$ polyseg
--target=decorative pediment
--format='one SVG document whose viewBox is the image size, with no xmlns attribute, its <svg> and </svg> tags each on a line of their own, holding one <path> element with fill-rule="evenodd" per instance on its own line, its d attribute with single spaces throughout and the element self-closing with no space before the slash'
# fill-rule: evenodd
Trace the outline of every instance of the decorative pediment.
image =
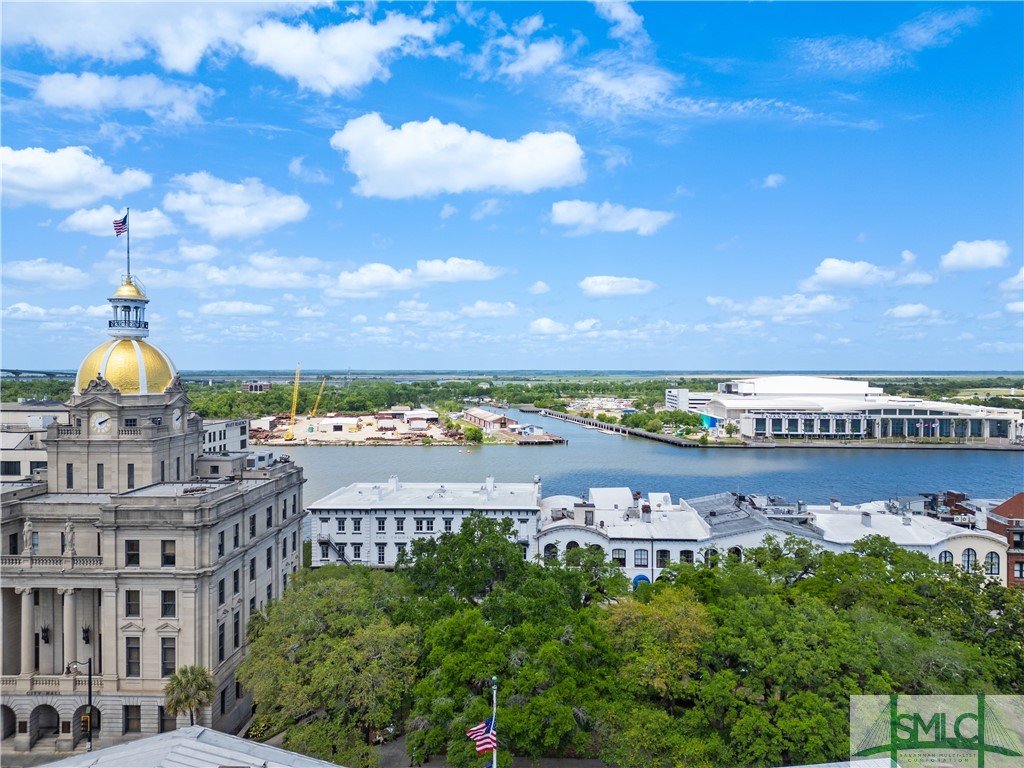
<svg viewBox="0 0 1024 768">
<path fill-rule="evenodd" d="M 185 384 L 180 375 L 176 373 L 164 391 L 165 394 L 182 393 L 186 393 L 187 389 Z"/>
<path fill-rule="evenodd" d="M 119 627 L 120 631 L 123 633 L 144 632 L 144 627 L 140 624 L 133 621 L 129 621 Z"/>
<path fill-rule="evenodd" d="M 156 627 L 156 632 L 165 634 L 170 633 L 180 633 L 180 627 L 168 622 L 166 622 Z"/>
<path fill-rule="evenodd" d="M 111 409 L 117 409 L 120 405 L 120 395 L 119 391 L 111 386 L 101 389 L 94 389 L 91 384 L 82 394 L 74 398 L 74 408 L 79 409 L 94 409 L 98 408 Z"/>
<path fill-rule="evenodd" d="M 81 392 L 82 395 L 99 394 L 110 394 L 119 395 L 121 391 L 116 388 L 100 374 L 97 374 L 96 378 L 91 381 Z"/>
</svg>

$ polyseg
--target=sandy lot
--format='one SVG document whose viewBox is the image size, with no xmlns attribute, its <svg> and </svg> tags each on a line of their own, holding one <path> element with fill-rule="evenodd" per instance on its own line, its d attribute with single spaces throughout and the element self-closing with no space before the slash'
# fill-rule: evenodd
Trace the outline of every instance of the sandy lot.
<svg viewBox="0 0 1024 768">
<path fill-rule="evenodd" d="M 295 442 L 283 442 L 284 429 L 275 430 L 276 439 L 267 441 L 267 444 L 306 444 L 311 445 L 322 444 L 327 445 L 350 444 L 417 444 L 425 437 L 429 437 L 432 442 L 454 444 L 460 442 L 447 437 L 442 425 L 430 425 L 427 430 L 412 431 L 405 422 L 397 420 L 383 421 L 384 429 L 374 417 L 365 417 L 358 429 L 351 427 L 321 431 L 321 423 L 326 417 L 317 416 L 312 418 L 298 416 L 294 430 Z"/>
</svg>

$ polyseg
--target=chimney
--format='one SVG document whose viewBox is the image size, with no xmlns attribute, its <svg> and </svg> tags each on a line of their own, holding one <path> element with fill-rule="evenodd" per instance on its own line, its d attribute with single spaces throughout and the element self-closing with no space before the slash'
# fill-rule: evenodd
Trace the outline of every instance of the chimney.
<svg viewBox="0 0 1024 768">
<path fill-rule="evenodd" d="M 389 476 L 388 486 L 388 490 L 392 492 L 396 492 L 399 488 L 399 482 L 397 474 L 393 474 Z"/>
<path fill-rule="evenodd" d="M 488 492 L 493 492 L 495 487 L 494 476 L 487 476 L 485 480 L 485 487 Z"/>
<path fill-rule="evenodd" d="M 871 518 L 871 513 L 866 511 L 861 513 L 861 521 L 864 526 L 868 527 L 872 527 Z"/>
<path fill-rule="evenodd" d="M 650 505 L 646 503 L 642 505 L 641 512 L 641 516 L 642 522 L 647 523 L 651 523 L 651 509 Z"/>
<path fill-rule="evenodd" d="M 902 517 L 902 524 L 909 527 L 912 523 L 912 518 L 910 514 L 907 514 Z"/>
</svg>

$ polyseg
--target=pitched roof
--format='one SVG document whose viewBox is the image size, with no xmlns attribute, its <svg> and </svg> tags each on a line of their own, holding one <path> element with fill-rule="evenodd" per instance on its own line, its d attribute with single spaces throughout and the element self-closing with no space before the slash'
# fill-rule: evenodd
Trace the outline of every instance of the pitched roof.
<svg viewBox="0 0 1024 768">
<path fill-rule="evenodd" d="M 185 728 L 88 752 L 84 752 L 44 765 L 48 768 L 209 768 L 229 765 L 233 768 L 341 768 L 335 764 L 199 726 L 191 726 Z"/>
</svg>

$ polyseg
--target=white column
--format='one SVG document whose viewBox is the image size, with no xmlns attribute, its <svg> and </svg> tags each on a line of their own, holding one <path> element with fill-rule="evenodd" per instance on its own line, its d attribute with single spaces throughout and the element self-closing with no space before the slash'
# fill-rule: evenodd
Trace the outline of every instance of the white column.
<svg viewBox="0 0 1024 768">
<path fill-rule="evenodd" d="M 17 588 L 16 592 L 21 595 L 21 663 L 20 672 L 23 676 L 35 672 L 34 657 L 34 594 L 32 588 Z"/>
<path fill-rule="evenodd" d="M 64 662 L 65 666 L 76 659 L 77 644 L 76 639 L 77 626 L 76 619 L 75 589 L 70 588 L 61 588 L 57 590 L 64 597 L 63 609 L 63 636 Z"/>
</svg>

